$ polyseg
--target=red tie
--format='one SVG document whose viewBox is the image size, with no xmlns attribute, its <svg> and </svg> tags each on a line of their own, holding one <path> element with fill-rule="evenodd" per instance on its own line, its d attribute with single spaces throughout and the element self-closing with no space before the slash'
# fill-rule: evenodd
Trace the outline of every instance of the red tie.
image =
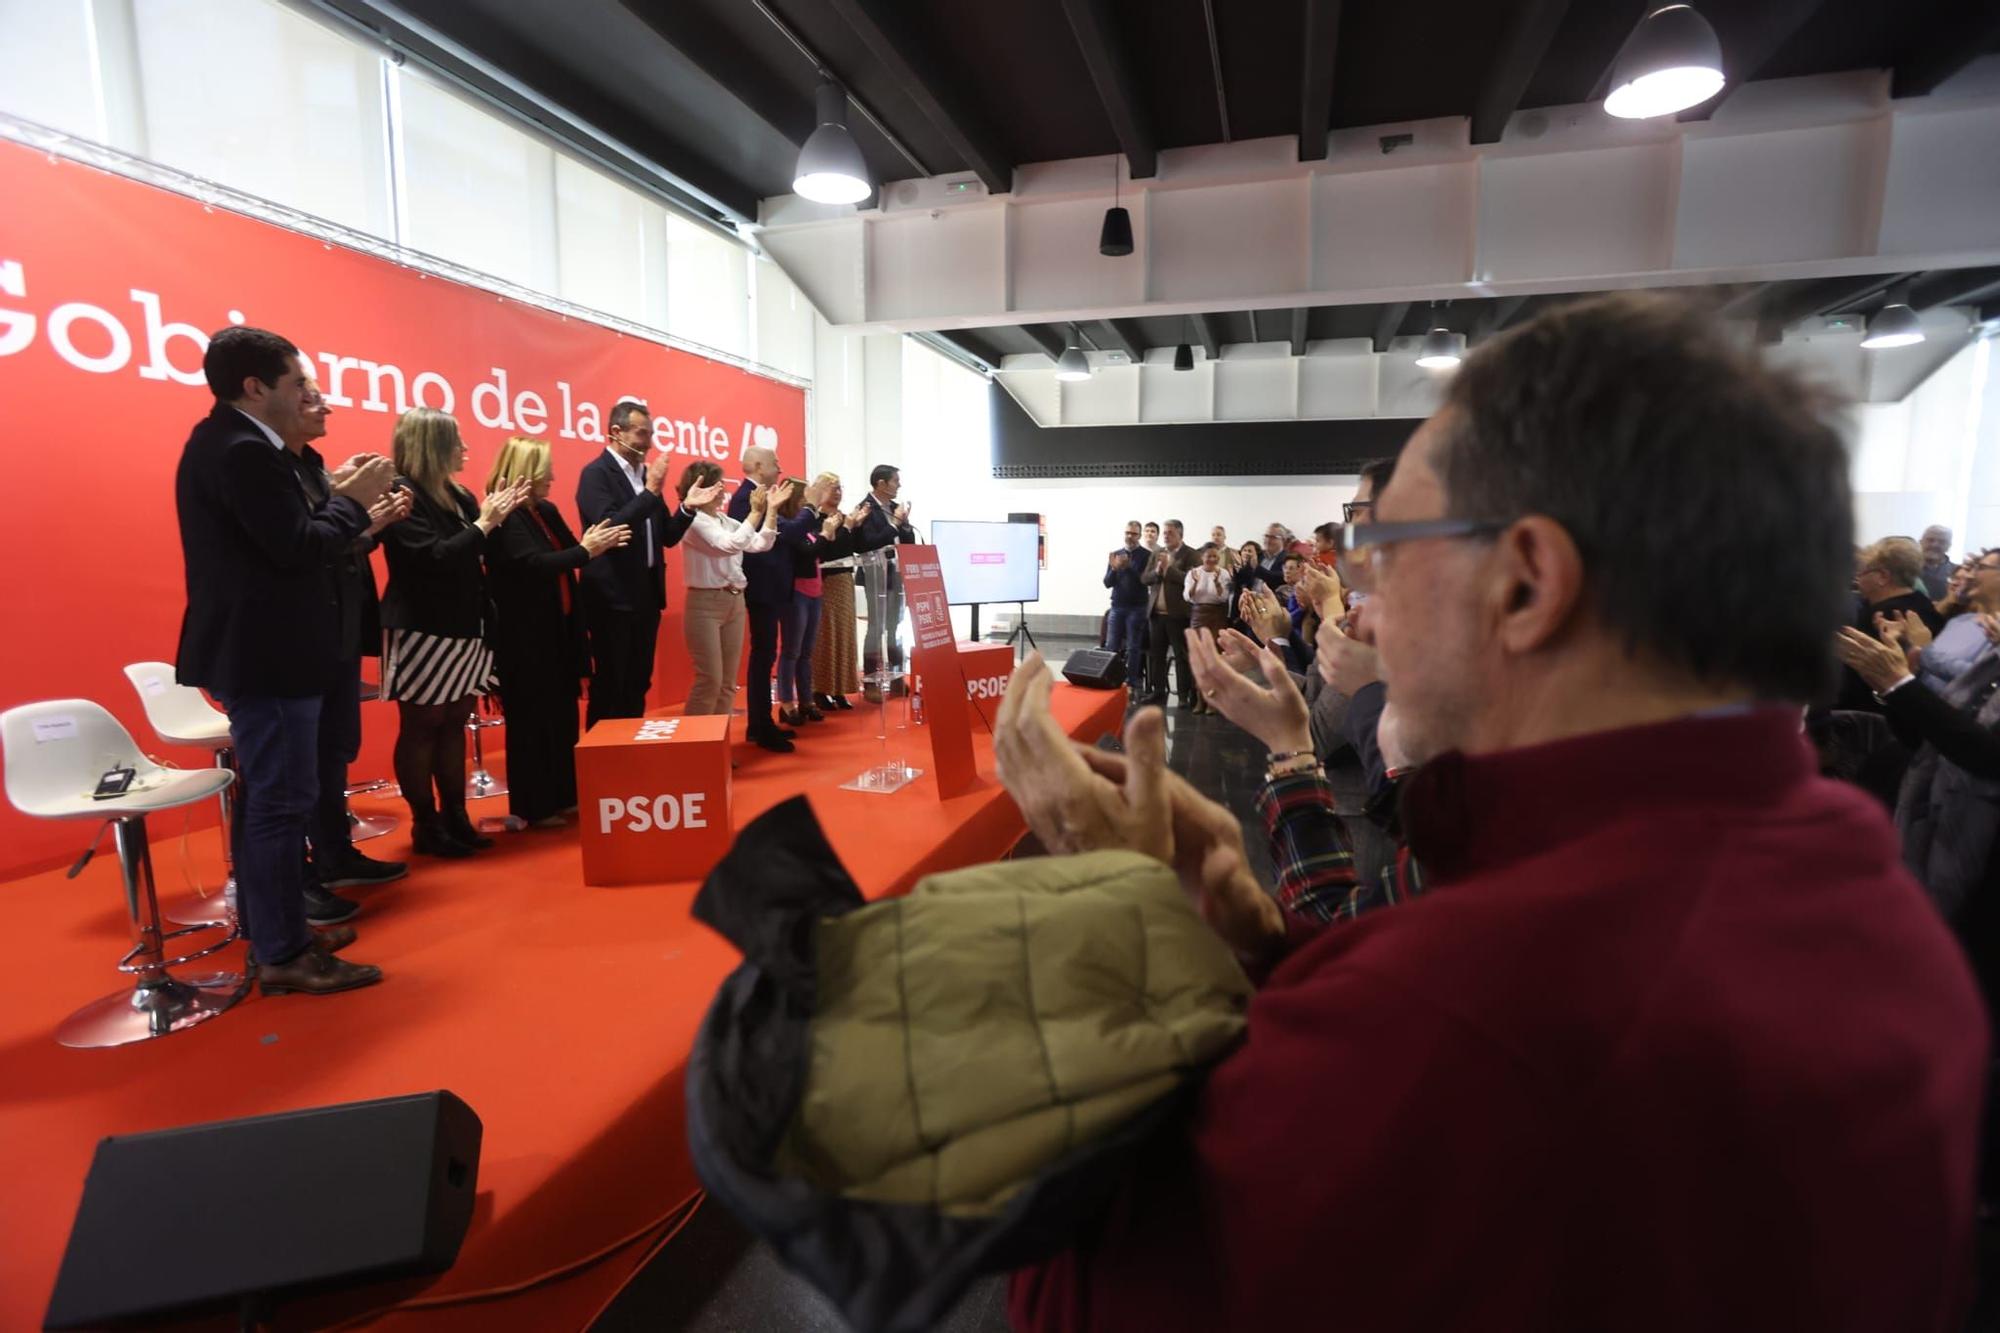
<svg viewBox="0 0 2000 1333">
<path fill-rule="evenodd" d="M 539 511 L 538 507 L 531 499 L 527 512 L 548 541 L 552 549 L 561 550 L 565 548 Z M 560 571 L 558 582 L 561 608 L 565 618 L 571 614 L 572 591 L 567 571 Z"/>
</svg>

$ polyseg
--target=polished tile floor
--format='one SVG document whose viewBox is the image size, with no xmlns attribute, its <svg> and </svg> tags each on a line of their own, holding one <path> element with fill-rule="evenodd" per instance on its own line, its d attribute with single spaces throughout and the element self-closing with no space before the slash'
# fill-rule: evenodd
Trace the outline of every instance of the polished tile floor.
<svg viewBox="0 0 2000 1333">
<path fill-rule="evenodd" d="M 595 1324 L 596 1333 L 652 1333 L 666 1330 L 717 1333 L 845 1333 L 846 1325 L 818 1293 L 783 1267 L 769 1247 L 747 1235 L 719 1205 L 706 1204 L 689 1225 L 635 1280 Z M 1168 710 L 1169 764 L 1203 792 L 1226 804 L 1245 821 L 1245 841 L 1259 874 L 1269 882 L 1271 871 L 1265 840 L 1250 805 L 1262 773 L 1263 747 L 1222 717 L 1194 716 L 1172 707 Z M 976 1284 L 940 1329 L 941 1333 L 1005 1333 L 1004 1280 L 997 1277 Z M 1088 643 L 1043 635 L 1038 646 L 1053 666 Z M 1025 845 L 1017 855 L 1038 850 Z"/>
</svg>

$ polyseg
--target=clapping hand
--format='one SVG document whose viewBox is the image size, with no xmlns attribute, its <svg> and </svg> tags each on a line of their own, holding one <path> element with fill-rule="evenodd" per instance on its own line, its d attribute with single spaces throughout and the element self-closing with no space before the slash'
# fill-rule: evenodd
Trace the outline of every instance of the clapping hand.
<svg viewBox="0 0 2000 1333">
<path fill-rule="evenodd" d="M 726 482 L 719 477 L 713 482 L 695 485 L 690 488 L 683 502 L 685 508 L 692 510 L 699 510 L 723 494 L 726 488 Z"/>
<path fill-rule="evenodd" d="M 899 527 L 907 523 L 911 509 L 911 503 L 905 502 L 894 507 L 893 514 L 893 523 Z"/>
<path fill-rule="evenodd" d="M 1920 652 L 1931 644 L 1933 637 L 1929 625 L 1912 612 L 1877 613 L 1873 617 L 1878 637 L 1884 642 L 1898 645 L 1909 653 Z"/>
<path fill-rule="evenodd" d="M 1344 612 L 1344 589 L 1337 573 L 1324 566 L 1309 562 L 1301 568 L 1297 591 L 1319 615 L 1325 621 L 1337 620 Z"/>
<path fill-rule="evenodd" d="M 774 509 L 783 507 L 798 488 L 799 483 L 795 478 L 783 477 L 774 486 L 768 489 L 769 503 Z"/>
<path fill-rule="evenodd" d="M 1019 806 L 1027 824 L 1050 853 L 1059 855 L 1113 848 L 1133 850 L 1172 865 L 1174 850 L 1165 784 L 1165 726 L 1163 714 L 1152 708 L 1137 710 L 1126 723 L 1125 742 L 1133 761 L 1121 786 L 1093 772 L 1047 707 L 1054 678 L 1039 653 L 1032 653 L 1015 668 L 997 714 L 993 731 L 999 779 Z"/>
<path fill-rule="evenodd" d="M 834 539 L 843 526 L 844 518 L 840 513 L 836 512 L 825 515 L 820 530 L 820 535 L 823 540 L 830 541 Z"/>
<path fill-rule="evenodd" d="M 843 525 L 850 529 L 860 526 L 866 519 L 869 509 L 868 501 L 864 500 L 843 518 Z"/>
<path fill-rule="evenodd" d="M 1225 807 L 1200 794 L 1181 775 L 1167 770 L 1163 775 L 1173 849 L 1172 863 L 1184 890 L 1210 928 L 1248 964 L 1267 962 L 1283 943 L 1286 927 L 1281 909 L 1251 872 L 1239 820 Z M 1115 754 L 1072 742 L 1089 768 L 1104 781 L 1122 786 L 1130 781 L 1135 760 L 1128 738 L 1128 754 Z"/>
<path fill-rule="evenodd" d="M 669 455 L 663 452 L 658 452 L 647 462 L 645 473 L 645 488 L 658 495 L 662 491 L 667 471 L 670 464 Z"/>
<path fill-rule="evenodd" d="M 532 491 L 532 482 L 520 480 L 486 496 L 481 509 L 481 520 L 489 529 L 502 523 L 517 506 L 529 499 Z"/>
<path fill-rule="evenodd" d="M 386 493 L 368 508 L 370 523 L 365 535 L 373 536 L 391 524 L 408 517 L 415 499 L 407 488 L 397 486 Z"/>
<path fill-rule="evenodd" d="M 1265 640 L 1288 636 L 1292 629 L 1290 613 L 1269 590 L 1253 588 L 1245 592 L 1242 617 L 1259 638 Z"/>
<path fill-rule="evenodd" d="M 631 531 L 628 525 L 614 524 L 608 519 L 593 525 L 582 534 L 580 543 L 593 559 L 607 551 L 626 545 L 630 541 Z"/>
<path fill-rule="evenodd" d="M 1218 649 L 1214 635 L 1207 628 L 1187 633 L 1189 658 L 1196 684 L 1209 704 L 1275 752 L 1310 751 L 1312 746 L 1308 706 L 1277 652 L 1268 647 L 1259 650 L 1255 663 L 1265 681 L 1260 684 L 1251 674 L 1232 665 Z"/>
<path fill-rule="evenodd" d="M 395 473 L 393 465 L 387 458 L 373 454 L 356 456 L 329 478 L 329 485 L 334 494 L 351 499 L 370 509 L 387 493 L 394 481 Z"/>
<path fill-rule="evenodd" d="M 1315 665 L 1323 680 L 1342 695 L 1352 698 L 1364 687 L 1382 679 L 1379 654 L 1375 648 L 1344 633 L 1335 622 L 1328 620 L 1321 625 L 1317 641 Z"/>
<path fill-rule="evenodd" d="M 1893 645 L 1882 642 L 1851 626 L 1841 626 L 1837 633 L 1835 645 L 1836 656 L 1859 675 L 1871 690 L 1878 692 L 1885 690 L 1910 672 L 1905 654 Z"/>
<path fill-rule="evenodd" d="M 1112 553 L 1109 560 L 1109 568 L 1114 571 L 1122 571 L 1129 567 L 1129 558 L 1123 551 Z"/>
</svg>

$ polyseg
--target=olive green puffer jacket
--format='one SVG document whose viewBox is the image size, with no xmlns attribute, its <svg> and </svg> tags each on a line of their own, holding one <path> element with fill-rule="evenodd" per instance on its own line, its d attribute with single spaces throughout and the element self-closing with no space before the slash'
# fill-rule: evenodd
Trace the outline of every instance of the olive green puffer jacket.
<svg viewBox="0 0 2000 1333">
<path fill-rule="evenodd" d="M 746 958 L 713 1002 L 688 1067 L 688 1135 L 695 1164 L 710 1192 L 826 1293 L 857 1328 L 918 1329 L 933 1325 L 972 1278 L 1054 1254 L 1100 1204 L 1128 1158 L 1182 1105 L 1176 1094 L 1240 1040 L 1252 987 L 1231 953 L 1192 909 L 1171 869 L 1143 855 L 1115 851 L 998 863 L 926 877 L 906 897 L 865 904 L 799 797 L 752 821 L 702 889 L 694 913 L 738 944 Z"/>
</svg>

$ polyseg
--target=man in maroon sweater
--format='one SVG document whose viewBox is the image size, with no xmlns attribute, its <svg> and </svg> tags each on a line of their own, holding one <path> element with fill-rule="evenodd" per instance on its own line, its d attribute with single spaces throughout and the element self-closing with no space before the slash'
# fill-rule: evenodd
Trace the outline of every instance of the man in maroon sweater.
<svg viewBox="0 0 2000 1333">
<path fill-rule="evenodd" d="M 1864 794 L 1816 778 L 1796 707 L 1822 684 L 1852 556 L 1845 454 L 1822 402 L 1665 298 L 1623 295 L 1570 306 L 1492 342 L 1460 368 L 1442 411 L 1413 436 L 1368 528 L 1346 534 L 1374 548 L 1371 618 L 1403 744 L 1421 767 L 1403 791 L 1403 824 L 1426 881 L 1420 898 L 1318 929 L 1283 915 L 1247 870 L 1236 820 L 1164 771 L 1158 720 L 1135 714 L 1123 787 L 1063 747 L 1039 715 L 1047 684 L 1037 662 L 1021 672 L 996 732 L 1004 779 L 1052 850 L 1126 845 L 1173 861 L 1213 925 L 1265 976 L 1242 1048 L 1210 1075 L 1185 1132 L 1163 1142 L 1068 1254 L 1016 1276 L 1011 1310 L 1021 1329 L 1246 1330 L 1955 1330 L 1969 1298 L 1975 1144 L 1988 1036 L 1979 1001 L 1949 934 L 1900 866 L 1894 832 Z"/>
</svg>

